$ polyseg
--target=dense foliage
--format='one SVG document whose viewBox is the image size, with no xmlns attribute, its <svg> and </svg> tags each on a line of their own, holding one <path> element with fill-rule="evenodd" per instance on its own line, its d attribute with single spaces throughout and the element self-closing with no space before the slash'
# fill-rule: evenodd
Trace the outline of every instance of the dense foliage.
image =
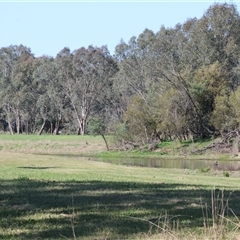
<svg viewBox="0 0 240 240">
<path fill-rule="evenodd" d="M 55 58 L 46 56 L 36 58 L 29 48 L 21 45 L 0 48 L 0 106 L 1 130 L 13 133 L 36 133 L 40 134 L 44 131 L 55 135 L 59 132 L 85 134 L 93 130 L 102 134 L 109 132 L 114 132 L 121 146 L 137 146 L 148 143 L 154 143 L 162 140 L 177 139 L 182 140 L 186 139 L 203 138 L 215 135 L 230 136 L 238 136 L 240 127 L 239 105 L 240 101 L 240 16 L 234 4 L 230 3 L 214 3 L 204 14 L 200 19 L 189 19 L 182 24 L 178 23 L 174 28 L 166 28 L 162 25 L 157 34 L 147 28 L 137 37 L 133 37 L 127 42 L 121 41 L 116 47 L 114 56 L 110 55 L 107 47 L 96 47 L 80 48 L 72 52 L 67 47 L 60 51 Z M 95 124 L 97 118 L 102 124 Z M 101 129 L 95 129 L 99 125 Z"/>
</svg>

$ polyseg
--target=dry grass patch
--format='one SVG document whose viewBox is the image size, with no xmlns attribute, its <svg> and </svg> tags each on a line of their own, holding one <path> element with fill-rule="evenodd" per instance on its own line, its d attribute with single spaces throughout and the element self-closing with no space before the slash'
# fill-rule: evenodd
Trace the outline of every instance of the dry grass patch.
<svg viewBox="0 0 240 240">
<path fill-rule="evenodd" d="M 11 140 L 10 136 L 2 135 L 0 141 L 1 151 L 8 152 L 15 152 L 31 154 L 62 154 L 77 155 L 89 153 L 95 154 L 104 151 L 106 151 L 106 147 L 104 142 L 102 138 L 98 136 L 95 137 L 91 136 L 55 136 L 49 135 L 39 136 L 33 135 L 17 136 L 13 136 Z"/>
</svg>

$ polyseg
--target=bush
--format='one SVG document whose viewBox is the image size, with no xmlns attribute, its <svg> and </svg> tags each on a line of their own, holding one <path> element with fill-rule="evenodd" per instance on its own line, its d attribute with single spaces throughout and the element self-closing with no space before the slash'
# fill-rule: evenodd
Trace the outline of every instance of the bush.
<svg viewBox="0 0 240 240">
<path fill-rule="evenodd" d="M 230 176 L 229 172 L 225 171 L 224 170 L 223 174 L 225 177 L 229 177 Z"/>
<path fill-rule="evenodd" d="M 206 168 L 202 168 L 200 171 L 203 173 L 209 172 L 210 171 L 210 167 Z"/>
</svg>

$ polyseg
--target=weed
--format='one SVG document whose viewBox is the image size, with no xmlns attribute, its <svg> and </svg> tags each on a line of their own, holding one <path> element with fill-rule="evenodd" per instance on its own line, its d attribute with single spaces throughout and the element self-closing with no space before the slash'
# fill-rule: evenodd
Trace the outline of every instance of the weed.
<svg viewBox="0 0 240 240">
<path fill-rule="evenodd" d="M 174 143 L 170 142 L 160 142 L 162 143 L 159 143 L 155 146 L 158 148 L 169 147 Z"/>
<path fill-rule="evenodd" d="M 227 177 L 231 176 L 230 175 L 228 171 L 223 171 L 223 176 Z"/>
<path fill-rule="evenodd" d="M 28 181 L 30 179 L 26 176 L 21 175 L 16 179 L 19 181 Z"/>
<path fill-rule="evenodd" d="M 74 202 L 73 193 L 72 195 L 72 213 L 70 213 L 70 217 L 71 215 L 70 220 L 71 228 L 72 230 L 73 240 L 77 240 L 76 234 L 75 231 L 75 223 L 76 225 L 75 218 L 75 214 L 76 216 L 74 206 Z M 70 239 L 65 236 L 60 234 L 60 236 L 61 236 L 66 239 Z"/>
<path fill-rule="evenodd" d="M 159 155 L 167 155 L 169 153 L 165 151 L 161 151 L 160 153 L 159 151 Z"/>
<path fill-rule="evenodd" d="M 216 240 L 225 239 L 226 236 L 229 229 L 230 229 L 229 224 L 228 211 L 229 213 L 229 200 L 232 194 L 232 191 L 227 198 L 225 198 L 223 190 L 214 189 L 212 190 L 211 191 L 211 204 L 210 209 L 207 204 L 203 205 L 202 200 L 201 202 L 203 218 L 203 221 L 205 236 L 212 236 L 212 239 Z M 237 226 L 239 223 L 238 221 Z"/>
<path fill-rule="evenodd" d="M 205 168 L 201 168 L 200 171 L 202 173 L 206 173 L 210 171 L 212 169 L 209 167 Z"/>
<path fill-rule="evenodd" d="M 149 223 L 149 229 L 147 237 L 149 239 L 158 239 L 153 236 L 157 236 L 161 239 L 190 239 L 189 236 L 190 236 L 194 239 L 210 239 L 214 240 L 233 239 L 239 239 L 238 231 L 240 227 L 240 223 L 239 219 L 229 207 L 229 201 L 232 194 L 232 191 L 226 199 L 225 195 L 223 190 L 213 189 L 211 192 L 211 203 L 209 207 L 207 203 L 203 204 L 202 199 L 201 200 L 201 204 L 203 219 L 203 232 L 199 231 L 195 232 L 190 230 L 182 232 L 179 219 L 175 219 L 180 216 L 170 216 L 166 210 L 165 214 L 161 214 L 157 220 L 148 220 L 140 218 L 133 218 L 135 219 Z M 236 221 L 230 220 L 229 211 L 234 217 Z M 197 234 L 198 238 L 195 238 Z"/>
<path fill-rule="evenodd" d="M 148 237 L 152 235 L 153 234 L 159 233 L 163 233 L 166 235 L 170 236 L 171 239 L 178 239 L 175 233 L 177 233 L 179 229 L 179 220 L 175 221 L 174 218 L 178 217 L 176 216 L 170 216 L 167 211 L 163 214 L 160 214 L 158 218 L 155 220 L 150 220 L 139 218 L 131 217 L 134 219 L 142 221 L 149 223 L 149 226 Z"/>
</svg>

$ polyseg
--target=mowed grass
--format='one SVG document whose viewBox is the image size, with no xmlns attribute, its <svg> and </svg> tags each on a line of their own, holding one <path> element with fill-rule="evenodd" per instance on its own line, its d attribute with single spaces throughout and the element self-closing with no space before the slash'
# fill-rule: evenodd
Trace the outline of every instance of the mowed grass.
<svg viewBox="0 0 240 240">
<path fill-rule="evenodd" d="M 8 136 L 1 137 L 0 144 L 2 148 L 0 155 L 0 239 L 126 239 L 213 239 L 203 226 L 205 218 L 201 208 L 208 212 L 209 227 L 211 223 L 211 190 L 216 188 L 216 194 L 225 204 L 230 194 L 228 219 L 234 221 L 233 227 L 240 223 L 236 217 L 240 217 L 240 185 L 238 172 L 230 173 L 230 177 L 224 177 L 221 172 L 211 171 L 203 174 L 198 170 L 163 169 L 124 166 L 94 161 L 89 156 L 105 150 L 104 143 L 101 138 L 72 136 L 45 136 L 41 138 L 34 136 L 16 136 L 12 139 Z M 165 222 L 174 231 L 170 233 L 156 227 L 152 227 L 154 222 L 158 227 L 158 220 Z M 229 228 L 225 239 L 232 239 L 233 234 L 237 240 L 238 232 Z M 221 199 L 221 190 L 224 190 L 224 197 Z M 27 146 L 30 146 L 31 151 L 27 152 Z"/>
</svg>

